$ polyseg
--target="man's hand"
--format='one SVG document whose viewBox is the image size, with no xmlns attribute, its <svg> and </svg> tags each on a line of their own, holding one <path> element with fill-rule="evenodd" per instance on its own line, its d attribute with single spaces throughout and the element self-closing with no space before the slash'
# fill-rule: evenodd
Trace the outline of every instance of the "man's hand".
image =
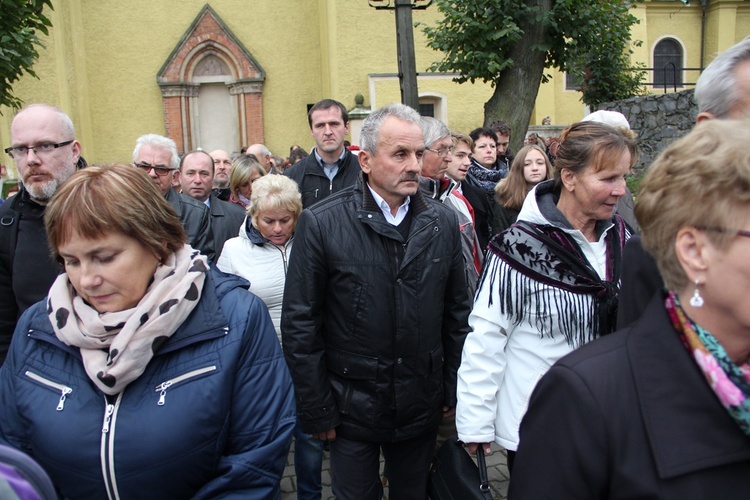
<svg viewBox="0 0 750 500">
<path fill-rule="evenodd" d="M 334 428 L 328 430 L 312 434 L 312 436 L 322 441 L 334 441 L 336 438 L 336 432 Z"/>
<path fill-rule="evenodd" d="M 455 407 L 451 407 L 443 406 L 442 409 L 442 415 L 443 419 L 446 419 L 454 416 L 455 414 Z"/>
<path fill-rule="evenodd" d="M 485 455 L 491 455 L 490 443 L 466 443 L 466 447 L 470 454 L 476 454 L 479 446 L 483 448 Z"/>
</svg>

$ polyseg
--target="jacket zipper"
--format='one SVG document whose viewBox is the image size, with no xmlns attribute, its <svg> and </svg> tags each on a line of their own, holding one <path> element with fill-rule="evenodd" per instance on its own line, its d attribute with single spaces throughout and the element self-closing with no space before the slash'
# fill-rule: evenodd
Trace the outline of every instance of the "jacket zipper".
<svg viewBox="0 0 750 500">
<path fill-rule="evenodd" d="M 114 404 L 108 402 L 105 396 L 105 409 L 102 430 L 100 453 L 101 467 L 108 498 L 111 500 L 119 500 L 119 493 L 116 479 L 114 459 L 114 443 L 117 412 L 119 408 L 123 393 L 121 392 L 117 397 Z"/>
<path fill-rule="evenodd" d="M 56 410 L 61 412 L 64 408 L 64 404 L 66 400 L 68 394 L 72 393 L 72 388 L 66 386 L 49 380 L 37 374 L 30 371 L 26 371 L 25 375 L 33 380 L 42 384 L 46 386 L 57 390 L 61 393 Z"/>
<path fill-rule="evenodd" d="M 216 365 L 212 365 L 186 373 L 177 377 L 161 383 L 156 386 L 155 391 L 160 393 L 157 405 L 162 406 L 165 404 L 165 400 L 167 389 L 173 385 L 194 377 L 213 371 L 217 369 Z"/>
</svg>

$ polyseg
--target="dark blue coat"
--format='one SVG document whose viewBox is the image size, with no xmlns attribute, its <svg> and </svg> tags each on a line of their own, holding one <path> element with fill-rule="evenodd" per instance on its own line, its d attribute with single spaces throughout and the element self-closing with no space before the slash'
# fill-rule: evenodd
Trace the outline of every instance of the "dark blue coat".
<svg viewBox="0 0 750 500">
<path fill-rule="evenodd" d="M 261 300 L 244 289 L 248 282 L 212 268 L 197 307 L 151 360 L 143 374 L 109 402 L 86 375 L 78 349 L 64 345 L 55 337 L 42 301 L 25 312 L 18 324 L 8 359 L 0 371 L 0 440 L 27 452 L 44 467 L 63 496 L 71 498 L 113 498 L 115 489 L 121 498 L 271 498 L 279 496 L 279 484 L 287 456 L 295 420 L 292 384 L 267 309 Z M 165 391 L 158 388 L 167 381 L 173 382 Z"/>
</svg>

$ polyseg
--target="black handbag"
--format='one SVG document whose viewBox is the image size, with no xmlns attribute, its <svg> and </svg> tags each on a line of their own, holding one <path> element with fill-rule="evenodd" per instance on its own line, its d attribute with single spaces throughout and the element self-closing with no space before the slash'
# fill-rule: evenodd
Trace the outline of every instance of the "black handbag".
<svg viewBox="0 0 750 500">
<path fill-rule="evenodd" d="M 477 463 L 475 464 L 468 452 L 464 449 L 463 444 L 455 437 L 451 437 L 443 444 L 434 458 L 431 466 L 428 487 L 428 495 L 431 500 L 492 500 L 493 498 L 489 485 L 484 452 L 480 445 L 477 450 Z"/>
</svg>

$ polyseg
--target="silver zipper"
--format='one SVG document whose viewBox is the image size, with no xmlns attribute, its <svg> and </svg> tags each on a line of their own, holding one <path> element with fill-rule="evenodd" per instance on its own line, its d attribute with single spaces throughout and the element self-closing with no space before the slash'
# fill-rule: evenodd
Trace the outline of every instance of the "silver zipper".
<svg viewBox="0 0 750 500">
<path fill-rule="evenodd" d="M 30 371 L 26 371 L 25 374 L 28 377 L 48 387 L 58 390 L 61 394 L 56 410 L 58 411 L 62 411 L 68 394 L 72 393 L 72 388 L 66 386 L 62 384 L 57 383 L 47 379 L 37 374 Z"/>
<path fill-rule="evenodd" d="M 192 371 L 166 381 L 156 386 L 155 391 L 160 393 L 159 399 L 157 403 L 160 406 L 164 406 L 167 389 L 173 385 L 194 377 L 216 370 L 218 368 L 214 365 Z"/>
<path fill-rule="evenodd" d="M 105 412 L 102 430 L 102 433 L 107 433 L 109 432 L 111 417 L 114 411 L 114 404 L 107 404 Z"/>
<path fill-rule="evenodd" d="M 107 402 L 105 396 L 105 412 L 103 421 L 100 451 L 100 458 L 103 477 L 108 498 L 112 500 L 119 500 L 119 493 L 116 479 L 114 461 L 114 447 L 116 420 L 117 414 L 122 398 L 123 392 L 117 395 L 114 405 Z"/>
</svg>

